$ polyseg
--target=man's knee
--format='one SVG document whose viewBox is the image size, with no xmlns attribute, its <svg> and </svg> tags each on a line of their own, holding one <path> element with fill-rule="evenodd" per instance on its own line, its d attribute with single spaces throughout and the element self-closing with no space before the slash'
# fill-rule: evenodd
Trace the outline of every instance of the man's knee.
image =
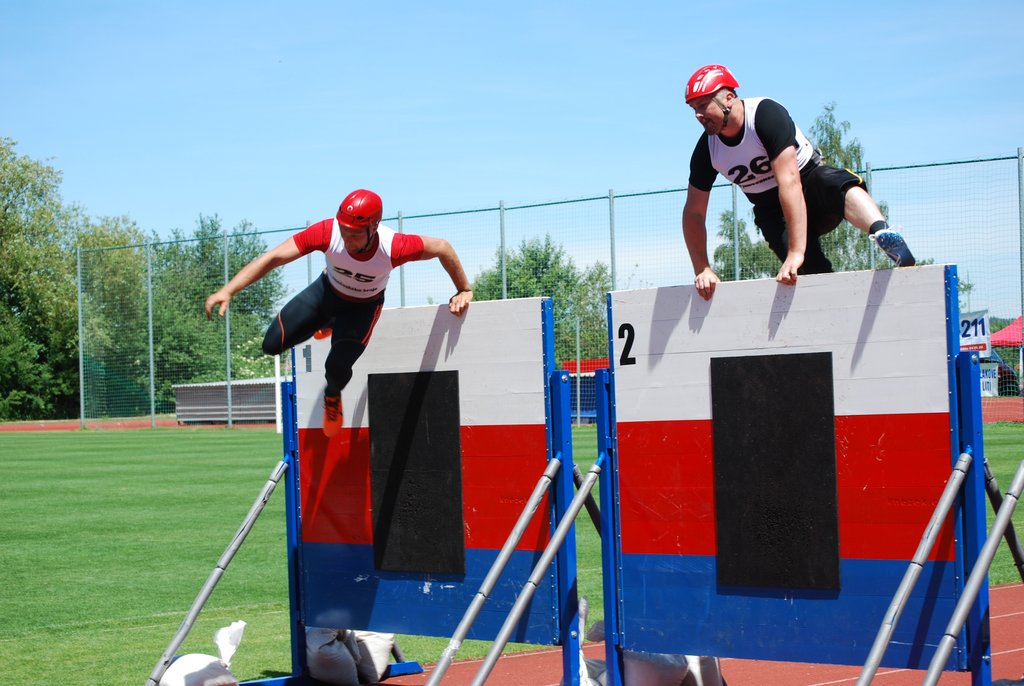
<svg viewBox="0 0 1024 686">
<path fill-rule="evenodd" d="M 265 334 L 262 346 L 264 354 L 269 355 L 278 355 L 284 351 L 284 337 L 282 328 L 278 319 L 276 317 L 274 321 L 268 328 Z"/>
</svg>

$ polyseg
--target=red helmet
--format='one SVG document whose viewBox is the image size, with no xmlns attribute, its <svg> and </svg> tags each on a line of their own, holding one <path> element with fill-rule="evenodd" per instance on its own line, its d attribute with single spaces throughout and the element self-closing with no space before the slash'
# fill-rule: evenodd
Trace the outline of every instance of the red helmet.
<svg viewBox="0 0 1024 686">
<path fill-rule="evenodd" d="M 729 88 L 734 89 L 739 87 L 737 80 L 726 67 L 716 64 L 711 64 L 698 69 L 690 78 L 687 83 L 685 101 L 688 103 L 697 98 L 714 93 L 723 88 Z"/>
<path fill-rule="evenodd" d="M 383 204 L 380 196 L 370 190 L 360 189 L 349 193 L 340 204 L 336 217 L 339 225 L 353 229 L 366 229 L 369 233 L 375 231 L 382 218 L 383 210 Z"/>
</svg>

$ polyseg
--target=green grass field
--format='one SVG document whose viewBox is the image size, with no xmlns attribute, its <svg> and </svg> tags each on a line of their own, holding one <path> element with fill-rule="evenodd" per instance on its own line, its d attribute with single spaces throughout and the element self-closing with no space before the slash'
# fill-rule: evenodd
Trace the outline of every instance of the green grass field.
<svg viewBox="0 0 1024 686">
<path fill-rule="evenodd" d="M 65 686 L 142 685 L 281 456 L 281 438 L 271 430 L 159 429 L 152 430 L 27 433 L 0 433 L 0 585 L 0 662 L 5 668 L 4 682 L 15 684 L 59 683 Z M 231 667 L 243 681 L 291 673 L 283 488 L 277 491 L 232 563 L 179 652 L 217 653 L 211 638 L 215 630 L 241 618 L 249 624 Z M 986 455 L 1004 491 L 1024 454 L 1024 425 L 986 425 Z M 601 617 L 600 542 L 584 513 L 577 528 L 580 590 L 592 599 L 592 620 Z M 408 658 L 433 663 L 448 639 L 401 637 L 400 643 Z M 575 455 L 584 473 L 596 455 L 594 429 L 584 427 L 575 432 Z M 990 579 L 995 584 L 1020 581 L 1005 546 L 999 552 Z M 485 654 L 487 644 L 467 641 L 459 657 Z M 1024 531 L 1024 510 L 1013 517 L 1018 530 Z"/>
</svg>

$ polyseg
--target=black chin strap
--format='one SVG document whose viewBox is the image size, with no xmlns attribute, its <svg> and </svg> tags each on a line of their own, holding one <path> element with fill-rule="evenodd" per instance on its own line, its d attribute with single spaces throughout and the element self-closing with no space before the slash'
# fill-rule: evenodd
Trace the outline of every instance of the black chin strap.
<svg viewBox="0 0 1024 686">
<path fill-rule="evenodd" d="M 719 106 L 723 114 L 723 121 L 722 128 L 723 130 L 728 126 L 730 113 L 732 108 L 723 106 L 716 97 L 715 101 Z"/>
<path fill-rule="evenodd" d="M 367 229 L 367 241 L 363 248 L 356 251 L 357 254 L 361 254 L 368 251 L 372 245 L 373 240 L 376 232 L 371 230 Z"/>
</svg>

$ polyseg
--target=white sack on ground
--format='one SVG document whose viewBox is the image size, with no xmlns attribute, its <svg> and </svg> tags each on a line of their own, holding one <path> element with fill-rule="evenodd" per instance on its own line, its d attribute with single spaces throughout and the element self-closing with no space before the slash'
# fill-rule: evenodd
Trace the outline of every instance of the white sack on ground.
<svg viewBox="0 0 1024 686">
<path fill-rule="evenodd" d="M 312 677 L 332 686 L 356 686 L 360 683 L 355 658 L 358 654 L 358 647 L 349 631 L 329 628 L 307 627 L 305 631 L 306 637 L 306 650 L 307 666 Z"/>
<path fill-rule="evenodd" d="M 361 683 L 376 683 L 382 678 L 390 663 L 393 648 L 395 644 L 395 634 L 356 630 L 352 632 L 355 636 L 359 649 L 359 658 L 357 662 L 357 669 Z"/>
<path fill-rule="evenodd" d="M 220 657 L 196 653 L 183 655 L 175 658 L 160 680 L 160 686 L 238 686 L 238 681 L 230 670 L 230 662 L 240 642 L 246 625 L 244 621 L 236 621 L 229 626 L 215 631 L 214 638 Z"/>
<path fill-rule="evenodd" d="M 708 656 L 690 656 L 679 654 L 667 654 L 649 653 L 625 650 L 623 654 L 623 678 L 624 686 L 724 686 L 717 658 Z M 586 633 L 586 639 L 592 641 L 604 641 L 604 621 L 595 622 Z M 591 675 L 603 680 L 605 676 L 601 670 L 603 666 L 595 664 L 598 660 L 588 660 Z"/>
</svg>

